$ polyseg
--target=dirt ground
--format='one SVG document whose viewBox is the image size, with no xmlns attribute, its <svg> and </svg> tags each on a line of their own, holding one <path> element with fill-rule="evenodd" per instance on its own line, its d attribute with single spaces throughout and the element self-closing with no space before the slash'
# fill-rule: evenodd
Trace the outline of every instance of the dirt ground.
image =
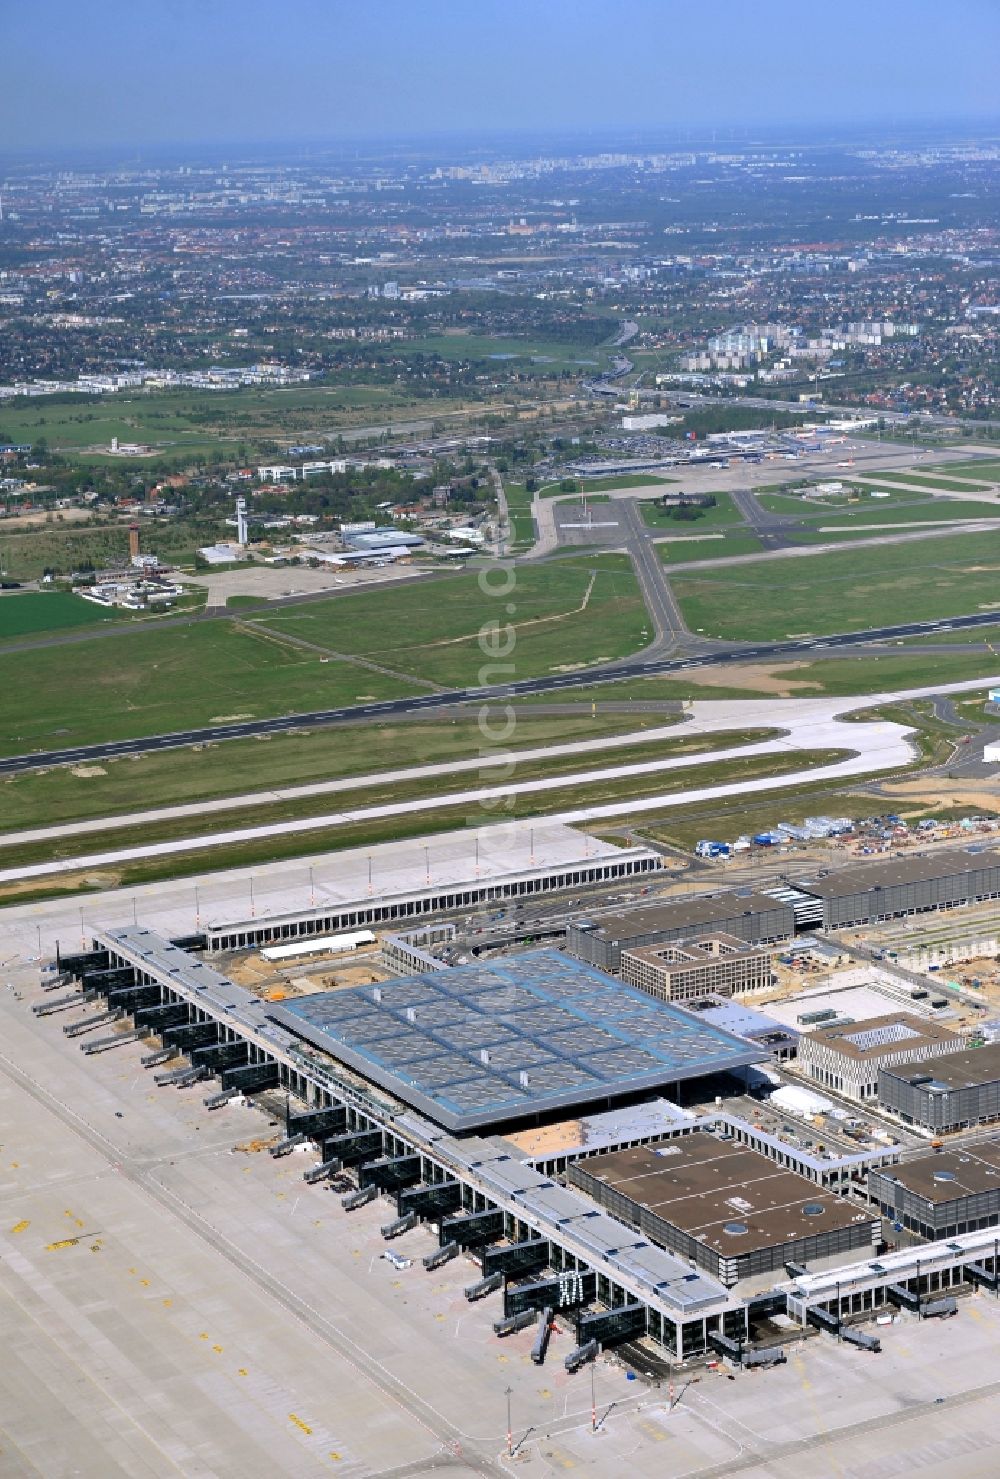
<svg viewBox="0 0 1000 1479">
<path fill-rule="evenodd" d="M 996 813 L 1000 808 L 1000 785 L 979 779 L 969 781 L 949 780 L 933 783 L 923 780 L 916 779 L 884 785 L 880 791 L 887 797 L 899 797 L 911 802 L 924 802 L 929 811 L 951 808 L 967 809 L 970 813 L 979 812 Z"/>
<path fill-rule="evenodd" d="M 419 569 L 390 566 L 360 570 L 248 565 L 236 569 L 186 576 L 187 583 L 207 588 L 209 606 L 224 606 L 230 596 L 251 596 L 264 600 L 277 600 L 285 596 L 338 591 L 342 589 L 358 589 L 375 584 L 417 577 L 422 573 Z"/>
<path fill-rule="evenodd" d="M 225 965 L 225 972 L 233 981 L 264 999 L 274 1001 L 381 982 L 389 978 L 390 973 L 380 964 L 377 953 L 352 959 L 349 963 L 333 965 L 330 958 L 304 962 L 290 961 L 283 965 L 265 960 L 259 953 L 233 958 Z"/>
<path fill-rule="evenodd" d="M 741 687 L 780 697 L 795 697 L 801 692 L 819 689 L 823 686 L 817 681 L 797 679 L 793 675 L 795 671 L 810 666 L 805 663 L 792 662 L 780 664 L 733 664 L 724 668 L 696 667 L 685 670 L 684 678 L 705 687 Z"/>
</svg>

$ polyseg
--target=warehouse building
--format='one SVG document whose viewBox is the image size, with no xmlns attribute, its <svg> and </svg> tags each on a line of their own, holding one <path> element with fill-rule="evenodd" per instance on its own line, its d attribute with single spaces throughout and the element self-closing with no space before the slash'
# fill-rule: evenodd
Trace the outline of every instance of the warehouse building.
<svg viewBox="0 0 1000 1479">
<path fill-rule="evenodd" d="M 817 1084 L 860 1102 L 875 1100 L 878 1095 L 879 1073 L 882 1068 L 904 1062 L 917 1062 L 955 1052 L 965 1046 L 968 1037 L 903 1011 L 862 1021 L 841 1023 L 803 1034 L 799 1040 L 798 1059 L 801 1070 Z"/>
<path fill-rule="evenodd" d="M 1000 1141 L 993 1140 L 954 1152 L 933 1152 L 891 1167 L 872 1169 L 868 1179 L 868 1195 L 886 1219 L 920 1237 L 932 1241 L 1000 1225 Z"/>
<path fill-rule="evenodd" d="M 569 1183 L 593 1198 L 607 1213 L 642 1232 L 655 1243 L 695 1264 L 728 1287 L 783 1268 L 786 1263 L 804 1264 L 878 1246 L 881 1240 L 881 1221 L 750 1149 L 698 1130 L 657 1146 L 647 1145 L 570 1163 L 567 1173 Z"/>
<path fill-rule="evenodd" d="M 1000 1043 L 937 1057 L 932 1066 L 911 1060 L 880 1071 L 878 1093 L 881 1107 L 904 1122 L 933 1132 L 944 1133 L 972 1127 L 1000 1119 Z"/>
<path fill-rule="evenodd" d="M 795 918 L 791 905 L 760 894 L 727 893 L 710 897 L 687 899 L 601 916 L 595 920 L 583 920 L 572 923 L 567 930 L 567 947 L 577 957 L 614 974 L 620 973 L 622 952 L 694 938 L 707 932 L 732 936 L 747 944 L 772 944 L 795 933 Z"/>
<path fill-rule="evenodd" d="M 796 882 L 794 891 L 816 902 L 815 917 L 805 922 L 830 930 L 853 927 L 960 904 L 1000 898 L 1000 856 L 994 852 L 975 853 L 958 849 L 927 856 L 918 856 L 852 866 L 806 882 Z"/>
<path fill-rule="evenodd" d="M 623 951 L 621 957 L 621 975 L 625 982 L 661 1000 L 677 1002 L 691 1000 L 710 994 L 729 997 L 766 989 L 771 985 L 771 951 L 766 947 L 749 947 L 739 938 L 719 932 L 693 940 Z"/>
</svg>

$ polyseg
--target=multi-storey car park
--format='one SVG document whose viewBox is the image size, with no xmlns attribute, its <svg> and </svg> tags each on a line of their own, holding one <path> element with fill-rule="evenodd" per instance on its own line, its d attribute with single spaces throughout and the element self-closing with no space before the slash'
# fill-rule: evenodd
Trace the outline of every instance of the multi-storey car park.
<svg viewBox="0 0 1000 1479">
<path fill-rule="evenodd" d="M 576 956 L 616 975 L 622 971 L 622 953 L 696 938 L 708 932 L 729 934 L 749 945 L 774 944 L 804 931 L 844 929 L 1000 897 L 1000 854 L 953 849 L 941 853 L 853 865 L 809 878 L 775 884 L 760 892 L 730 892 L 708 897 L 682 899 L 573 921 L 567 929 L 567 948 Z"/>
<path fill-rule="evenodd" d="M 878 1094 L 881 1108 L 904 1123 L 934 1134 L 953 1132 L 1000 1120 L 1000 1044 L 990 1044 L 934 1058 L 933 1063 L 906 1061 L 880 1070 Z"/>
<path fill-rule="evenodd" d="M 956 849 L 940 853 L 855 865 L 794 884 L 808 910 L 808 901 L 815 901 L 815 912 L 805 921 L 829 931 L 866 925 L 898 917 L 1000 897 L 1000 857 L 995 853 Z"/>
<path fill-rule="evenodd" d="M 718 1261 L 716 1272 L 604 1210 L 579 1190 L 556 1179 L 594 1150 L 581 1142 L 547 1164 L 496 1133 L 449 1132 L 439 1107 L 452 1093 L 452 1077 L 440 1083 L 439 1067 L 487 1068 L 466 1030 L 475 1007 L 472 977 L 444 992 L 445 1016 L 429 1019 L 439 1001 L 423 1000 L 426 1057 L 414 1057 L 412 981 L 386 982 L 383 992 L 402 987 L 403 996 L 384 1003 L 385 1038 L 365 1030 L 356 1070 L 332 1040 L 321 1050 L 277 1019 L 277 1009 L 231 982 L 193 952 L 203 941 L 172 942 L 137 926 L 94 931 L 89 949 L 63 959 L 51 985 L 76 977 L 82 988 L 65 998 L 46 997 L 36 1008 L 41 1015 L 89 1000 L 106 1003 L 107 1011 L 70 1028 L 86 1032 L 86 1053 L 156 1034 L 163 1046 L 143 1059 L 162 1082 L 183 1084 L 218 1075 L 222 1086 L 205 1103 L 281 1087 L 301 1101 L 275 1154 L 305 1138 L 315 1141 L 321 1161 L 305 1174 L 310 1182 L 347 1167 L 358 1187 L 343 1200 L 346 1210 L 383 1194 L 394 1206 L 383 1232 L 390 1238 L 421 1220 L 437 1225 L 439 1249 L 423 1261 L 429 1268 L 461 1251 L 475 1256 L 481 1276 L 466 1292 L 473 1299 L 502 1288 L 504 1320 L 516 1321 L 542 1309 L 575 1311 L 578 1353 L 641 1335 L 682 1360 L 709 1350 L 749 1361 L 742 1344 L 771 1314 L 790 1312 L 797 1320 L 866 1343 L 841 1320 L 895 1301 L 916 1309 L 935 1290 L 980 1282 L 995 1288 L 998 1259 L 978 1234 L 808 1273 L 789 1259 L 793 1282 L 768 1286 L 780 1252 L 799 1242 L 821 1261 L 855 1251 L 861 1227 L 870 1246 L 876 1214 L 856 1199 L 867 1170 L 900 1162 L 900 1146 L 836 1157 L 795 1148 L 730 1115 L 714 1115 L 692 1124 L 664 1114 L 660 1139 L 651 1138 L 648 1118 L 629 1112 L 627 1086 L 637 1084 L 636 1064 L 611 1063 L 599 1038 L 586 1072 L 601 1067 L 586 1098 L 596 1107 L 624 1092 L 622 1129 L 606 1125 L 601 1148 L 614 1155 L 631 1142 L 668 1150 L 702 1132 L 717 1148 L 756 1152 L 753 1184 L 791 1187 L 774 1224 L 751 1216 L 750 1257 Z M 696 1019 L 674 1036 L 674 1047 L 699 1049 L 670 1058 L 670 1019 L 689 1015 L 626 990 L 624 1015 L 652 1013 L 659 1017 L 659 1084 L 761 1058 L 761 1048 L 722 1032 L 707 1038 Z M 623 991 L 620 985 L 594 971 L 565 975 L 562 1002 L 552 952 L 539 952 L 542 980 L 527 1017 L 572 1006 L 575 982 L 593 994 L 567 1032 L 598 1016 L 601 990 Z M 494 1027 L 519 1014 L 518 991 L 531 993 L 531 956 L 520 956 L 517 967 L 494 987 L 512 998 L 490 1017 Z M 562 1100 L 562 1090 L 551 1083 L 516 1110 L 521 1124 L 544 1119 L 546 1097 Z M 502 1095 L 525 1089 L 520 1068 L 509 1057 L 496 1060 Z M 652 1042 L 646 1015 L 633 1017 L 626 1055 Z M 816 1219 L 831 1230 L 821 1250 L 797 1236 Z M 93 1037 L 92 1030 L 130 1014 L 135 1029 Z M 554 1073 L 575 1060 L 567 1041 L 548 1055 Z M 526 1020 L 518 1039 L 527 1048 L 548 1047 Z M 411 1068 L 426 1061 L 429 1070 L 419 1088 Z M 425 978 L 463 972 L 425 972 L 418 989 L 438 984 Z M 478 1088 L 466 1117 L 486 1104 Z M 599 1030 L 621 1030 L 605 1013 Z M 821 1215 L 803 1210 L 812 1203 L 828 1209 Z M 370 1074 L 377 1055 L 382 1083 Z M 367 987 L 361 994 L 383 1015 Z M 413 1108 L 423 1095 L 428 1113 Z"/>
</svg>

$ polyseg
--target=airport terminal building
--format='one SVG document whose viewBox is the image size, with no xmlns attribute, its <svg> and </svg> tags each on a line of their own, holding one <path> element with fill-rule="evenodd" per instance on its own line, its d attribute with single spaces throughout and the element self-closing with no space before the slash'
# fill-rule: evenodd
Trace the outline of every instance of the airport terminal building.
<svg viewBox="0 0 1000 1479">
<path fill-rule="evenodd" d="M 882 1216 L 892 1223 L 930 1241 L 995 1227 L 1000 1223 L 1000 1142 L 994 1140 L 953 1151 L 932 1152 L 896 1165 L 871 1169 L 868 1178 L 868 1194 Z"/>
</svg>

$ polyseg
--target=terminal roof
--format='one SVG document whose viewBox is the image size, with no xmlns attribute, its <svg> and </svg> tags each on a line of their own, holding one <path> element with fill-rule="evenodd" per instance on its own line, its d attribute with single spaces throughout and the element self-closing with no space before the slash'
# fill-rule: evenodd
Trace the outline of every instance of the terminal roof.
<svg viewBox="0 0 1000 1479">
<path fill-rule="evenodd" d="M 436 971 L 368 987 L 314 995 L 270 1008 L 274 1020 L 448 1128 L 457 1132 L 512 1121 L 571 1106 L 603 1101 L 691 1078 L 740 1068 L 761 1060 L 765 1051 L 554 950 L 540 950 L 500 960 Z"/>
</svg>

